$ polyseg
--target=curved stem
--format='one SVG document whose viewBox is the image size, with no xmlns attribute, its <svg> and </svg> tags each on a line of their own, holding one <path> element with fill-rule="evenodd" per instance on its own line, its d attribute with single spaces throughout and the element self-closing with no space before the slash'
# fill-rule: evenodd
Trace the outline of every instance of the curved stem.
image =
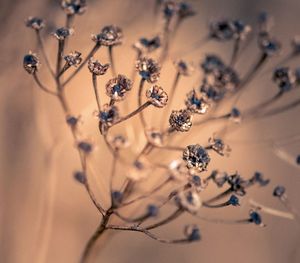
<svg viewBox="0 0 300 263">
<path fill-rule="evenodd" d="M 39 79 L 36 73 L 33 73 L 33 77 L 35 81 L 39 87 L 40 89 L 49 94 L 57 97 L 57 93 L 53 91 L 50 90 L 43 85 Z"/>
<path fill-rule="evenodd" d="M 93 74 L 92 73 L 92 78 L 94 93 L 95 93 L 96 101 L 99 113 L 101 111 L 101 107 L 100 98 L 98 91 L 97 84 L 97 75 Z"/>
<path fill-rule="evenodd" d="M 108 49 L 110 63 L 113 77 L 116 77 L 116 70 L 114 61 L 113 56 L 113 46 L 109 46 Z"/>
</svg>

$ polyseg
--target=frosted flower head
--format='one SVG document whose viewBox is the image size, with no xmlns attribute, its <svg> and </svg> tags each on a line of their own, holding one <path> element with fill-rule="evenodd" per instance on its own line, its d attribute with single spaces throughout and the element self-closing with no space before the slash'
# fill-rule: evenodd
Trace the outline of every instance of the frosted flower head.
<svg viewBox="0 0 300 263">
<path fill-rule="evenodd" d="M 286 67 L 282 67 L 275 69 L 275 70 L 273 74 L 273 80 L 278 86 L 280 90 L 284 92 L 287 91 L 291 90 L 294 86 L 296 81 L 296 77 L 294 73 L 290 68 Z"/>
<path fill-rule="evenodd" d="M 165 139 L 162 133 L 159 131 L 152 128 L 153 129 L 147 129 L 145 133 L 146 136 L 148 141 L 149 142 L 153 145 L 157 147 L 163 147 L 161 146 L 165 145 Z"/>
<path fill-rule="evenodd" d="M 84 172 L 82 171 L 76 171 L 75 173 L 74 171 L 73 177 L 77 182 L 81 184 L 85 184 L 86 182 L 86 176 Z"/>
<path fill-rule="evenodd" d="M 68 37 L 72 35 L 73 35 L 74 31 L 72 28 L 60 27 L 62 28 L 58 28 L 53 34 L 57 39 L 61 41 L 66 39 Z"/>
<path fill-rule="evenodd" d="M 209 106 L 209 105 L 205 96 L 201 93 L 194 90 L 191 90 L 187 95 L 187 97 L 185 101 L 185 104 L 188 110 L 194 113 L 201 114 L 205 114 Z"/>
<path fill-rule="evenodd" d="M 160 47 L 161 45 L 161 40 L 159 36 L 156 36 L 156 37 L 149 39 L 145 38 L 141 38 L 136 42 L 133 44 L 133 48 L 137 50 L 140 54 L 145 54 L 150 53 L 154 51 Z"/>
<path fill-rule="evenodd" d="M 221 138 L 219 138 L 212 136 L 214 137 L 209 138 L 209 144 L 211 148 L 212 149 L 220 155 L 223 156 L 228 156 L 231 151 L 231 148 L 227 145 L 224 142 Z"/>
<path fill-rule="evenodd" d="M 145 80 L 150 83 L 154 83 L 157 82 L 160 76 L 160 69 L 161 69 L 157 62 L 150 58 L 147 58 L 146 57 L 139 59 L 136 63 L 136 69 L 139 73 L 142 79 Z"/>
<path fill-rule="evenodd" d="M 238 123 L 242 122 L 241 121 L 241 113 L 238 108 L 234 107 L 234 109 L 233 107 L 230 113 L 230 118 L 233 122 Z"/>
<path fill-rule="evenodd" d="M 261 186 L 265 186 L 269 184 L 270 180 L 271 179 L 265 179 L 262 173 L 260 172 L 255 172 L 252 178 L 250 178 L 249 182 L 252 183 L 257 183 Z"/>
<path fill-rule="evenodd" d="M 122 29 L 114 25 L 108 25 L 110 26 L 105 26 L 102 30 L 100 34 L 96 35 L 92 35 L 92 40 L 96 42 L 98 44 L 104 46 L 114 46 L 122 44 L 123 34 Z"/>
<path fill-rule="evenodd" d="M 147 215 L 150 217 L 156 217 L 159 213 L 159 207 L 155 205 L 151 204 L 150 203 L 147 207 Z"/>
<path fill-rule="evenodd" d="M 177 10 L 177 12 L 179 19 L 184 19 L 195 15 L 196 13 L 196 12 L 191 5 L 187 3 L 182 1 L 183 2 L 178 3 Z"/>
<path fill-rule="evenodd" d="M 38 31 L 44 28 L 45 26 L 45 21 L 42 19 L 38 17 L 28 17 L 25 22 L 26 26 Z"/>
<path fill-rule="evenodd" d="M 268 13 L 264 11 L 262 11 L 258 16 L 258 23 L 259 31 L 261 34 L 265 34 L 270 32 L 274 24 L 274 20 L 272 16 Z"/>
<path fill-rule="evenodd" d="M 77 123 L 78 125 L 79 119 L 79 118 L 72 115 L 68 115 L 66 118 L 66 120 L 67 124 L 71 126 L 72 127 L 76 127 Z"/>
<path fill-rule="evenodd" d="M 111 106 L 107 104 L 105 104 L 99 114 L 99 119 L 102 125 L 108 126 L 108 127 L 112 125 L 117 121 L 118 121 L 119 117 L 119 111 L 117 107 L 113 105 L 114 106 Z"/>
<path fill-rule="evenodd" d="M 196 144 L 194 145 L 190 145 L 186 147 L 183 153 L 183 160 L 186 162 L 186 166 L 190 169 L 194 169 L 200 171 L 200 172 L 205 171 L 210 161 L 210 158 L 205 148 L 199 145 L 200 144 Z"/>
<path fill-rule="evenodd" d="M 273 196 L 281 198 L 285 195 L 286 190 L 284 186 L 276 186 L 274 190 L 273 191 Z"/>
<path fill-rule="evenodd" d="M 248 186 L 249 182 L 243 179 L 240 175 L 236 173 L 237 174 L 235 174 L 228 176 L 227 181 L 230 186 L 231 186 L 231 190 L 235 192 L 236 194 L 240 196 L 244 196 L 246 194 L 245 187 Z"/>
<path fill-rule="evenodd" d="M 260 214 L 256 211 L 252 210 L 250 210 L 249 215 L 250 219 L 249 217 L 249 222 L 256 224 L 254 225 L 264 226 L 263 222 L 262 224 L 262 219 Z"/>
<path fill-rule="evenodd" d="M 220 89 L 224 89 L 227 91 L 234 91 L 238 86 L 240 82 L 239 76 L 238 75 L 234 69 L 230 67 L 224 67 L 224 68 L 214 72 L 211 76 L 211 84 L 216 86 Z"/>
<path fill-rule="evenodd" d="M 81 15 L 82 14 L 86 11 L 87 7 L 86 2 L 85 0 L 62 0 L 61 3 L 61 7 L 66 14 L 69 15 L 73 15 L 77 14 Z"/>
<path fill-rule="evenodd" d="M 235 39 L 244 39 L 251 29 L 250 27 L 240 20 L 231 20 L 225 19 L 223 20 L 215 21 L 210 24 L 210 37 L 219 41 L 223 41 Z"/>
<path fill-rule="evenodd" d="M 199 194 L 194 191 L 188 190 L 190 191 L 182 191 L 177 194 L 175 198 L 175 201 L 178 207 L 183 209 L 190 213 L 194 214 L 197 213 L 202 205 L 202 201 L 200 198 Z"/>
<path fill-rule="evenodd" d="M 175 61 L 174 64 L 176 68 L 178 73 L 181 75 L 186 76 L 190 76 L 193 71 L 194 71 L 194 67 L 189 63 L 183 60 L 177 60 L 179 61 Z"/>
<path fill-rule="evenodd" d="M 116 101 L 120 101 L 124 99 L 126 94 L 132 87 L 132 81 L 125 76 L 123 75 L 118 75 L 118 76 L 108 81 L 106 85 L 106 93 L 112 100 Z"/>
<path fill-rule="evenodd" d="M 29 52 L 29 54 L 26 54 L 23 59 L 23 66 L 24 68 L 29 74 L 33 74 L 37 72 L 40 66 L 40 62 L 39 59 L 36 54 Z"/>
<path fill-rule="evenodd" d="M 184 230 L 184 234 L 189 241 L 199 241 L 201 239 L 200 230 L 198 226 L 196 225 L 189 225 L 185 226 Z"/>
<path fill-rule="evenodd" d="M 300 36 L 298 36 L 300 35 L 296 36 L 292 39 L 291 44 L 293 51 L 294 54 L 299 54 L 300 52 Z"/>
<path fill-rule="evenodd" d="M 261 35 L 258 40 L 258 43 L 261 50 L 264 54 L 268 56 L 272 56 L 278 54 L 281 49 L 281 45 L 279 41 L 278 41 L 274 38 L 270 37 L 267 33 L 267 35 Z"/>
<path fill-rule="evenodd" d="M 190 171 L 188 175 L 188 181 L 192 189 L 196 191 L 198 193 L 203 191 L 207 185 L 201 178 L 199 175 L 195 174 L 193 170 L 188 170 Z"/>
<path fill-rule="evenodd" d="M 226 94 L 226 90 L 217 86 L 206 83 L 206 81 L 204 81 L 200 87 L 199 91 L 201 92 L 199 93 L 205 94 L 205 95 L 208 99 L 209 100 L 215 102 L 219 101 L 224 98 L 225 94 Z"/>
<path fill-rule="evenodd" d="M 231 195 L 228 201 L 228 205 L 229 204 L 233 206 L 239 206 L 240 205 L 239 200 L 240 199 L 236 196 L 234 195 Z"/>
<path fill-rule="evenodd" d="M 74 66 L 76 67 L 82 62 L 81 53 L 77 51 L 75 51 L 68 54 L 69 55 L 64 56 L 64 60 L 65 60 L 68 66 Z"/>
<path fill-rule="evenodd" d="M 93 146 L 90 142 L 86 141 L 79 141 L 77 144 L 78 149 L 84 153 L 87 154 L 91 153 L 93 150 Z"/>
<path fill-rule="evenodd" d="M 163 14 L 165 18 L 165 19 L 170 20 L 176 13 L 178 9 L 177 3 L 174 1 L 164 1 L 163 4 Z"/>
<path fill-rule="evenodd" d="M 151 87 L 146 91 L 146 96 L 153 106 L 160 108 L 161 108 L 167 105 L 168 97 L 167 93 L 159 86 L 155 85 Z"/>
<path fill-rule="evenodd" d="M 183 109 L 181 110 L 173 110 L 170 116 L 169 121 L 170 126 L 177 131 L 184 132 L 185 132 L 189 131 L 192 126 L 192 121 L 193 117 L 190 111 L 188 110 Z"/>
<path fill-rule="evenodd" d="M 110 65 L 108 64 L 102 64 L 97 60 L 93 59 L 95 58 L 90 58 L 88 62 L 88 68 L 91 73 L 98 76 L 100 75 L 104 75 L 107 71 Z"/>
</svg>

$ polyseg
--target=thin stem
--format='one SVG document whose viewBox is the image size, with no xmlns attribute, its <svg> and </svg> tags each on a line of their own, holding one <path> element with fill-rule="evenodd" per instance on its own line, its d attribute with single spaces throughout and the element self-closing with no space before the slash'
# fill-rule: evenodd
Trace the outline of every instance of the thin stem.
<svg viewBox="0 0 300 263">
<path fill-rule="evenodd" d="M 241 39 L 239 38 L 237 38 L 234 43 L 233 51 L 230 61 L 229 65 L 232 67 L 234 66 L 238 57 L 238 55 L 240 48 Z"/>
<path fill-rule="evenodd" d="M 97 75 L 93 74 L 92 75 L 92 79 L 93 87 L 96 99 L 96 101 L 99 113 L 101 111 L 101 107 L 100 98 L 98 91 L 97 84 Z"/>
<path fill-rule="evenodd" d="M 169 111 L 171 105 L 173 100 L 178 83 L 181 75 L 179 71 L 177 71 L 175 77 L 170 91 L 169 94 L 168 104 L 166 106 L 164 110 L 164 113 L 161 120 L 161 125 L 163 128 L 164 124 L 164 123 L 167 118 Z"/>
<path fill-rule="evenodd" d="M 166 184 L 170 182 L 171 180 L 172 179 L 168 178 L 167 179 L 156 187 L 151 191 L 150 192 L 136 198 L 125 203 L 121 203 L 123 204 L 119 207 L 122 208 L 132 204 L 147 198 L 154 194 L 163 188 Z"/>
<path fill-rule="evenodd" d="M 230 188 L 225 191 L 212 198 L 205 201 L 206 204 L 208 204 L 219 200 L 223 198 L 231 193 L 232 193 L 232 189 Z"/>
<path fill-rule="evenodd" d="M 115 65 L 113 57 L 113 46 L 110 46 L 108 47 L 109 59 L 111 67 L 111 69 L 113 77 L 116 77 L 117 74 L 116 73 Z"/>
<path fill-rule="evenodd" d="M 184 211 L 180 208 L 179 208 L 169 216 L 162 220 L 156 223 L 145 227 L 146 230 L 150 230 L 164 225 L 172 221 L 177 218 L 181 215 L 182 215 Z"/>
<path fill-rule="evenodd" d="M 43 40 L 40 34 L 40 30 L 36 30 L 36 34 L 39 47 L 44 58 L 45 62 L 46 65 L 53 78 L 55 78 L 55 74 L 51 66 L 47 55 L 45 49 L 44 45 Z"/>
<path fill-rule="evenodd" d="M 65 44 L 64 40 L 58 40 L 58 49 L 57 56 L 56 73 L 56 79 L 58 80 L 60 76 L 59 74 L 61 70 L 62 58 L 63 58 L 64 46 L 64 42 Z"/>
<path fill-rule="evenodd" d="M 74 21 L 75 16 L 72 14 L 67 14 L 66 19 L 65 27 L 67 28 L 71 28 Z"/>
<path fill-rule="evenodd" d="M 204 216 L 192 214 L 195 217 L 210 223 L 221 224 L 235 224 L 233 225 L 240 224 L 249 224 L 252 223 L 248 220 L 250 219 L 245 219 L 229 220 L 223 219 L 209 218 Z"/>
<path fill-rule="evenodd" d="M 100 224 L 97 228 L 96 230 L 90 238 L 86 245 L 80 261 L 80 263 L 86 263 L 91 252 L 96 242 L 99 238 L 104 232 L 107 228 L 107 225 L 111 215 L 112 215 L 112 211 L 113 210 L 109 209 L 102 219 Z"/>
<path fill-rule="evenodd" d="M 129 114 L 123 117 L 116 122 L 111 126 L 108 128 L 110 128 L 129 119 L 139 113 L 140 113 L 149 106 L 152 105 L 150 101 L 148 101 L 146 102 L 140 106 L 140 107 Z"/>
<path fill-rule="evenodd" d="M 111 175 L 109 181 L 110 183 L 109 184 L 111 197 L 112 199 L 113 187 L 113 182 L 116 172 L 116 166 L 117 162 L 116 153 L 115 155 L 114 153 L 112 162 Z M 113 202 L 113 200 L 110 201 Z"/>
<path fill-rule="evenodd" d="M 57 93 L 53 91 L 50 90 L 42 84 L 38 77 L 36 73 L 33 73 L 33 77 L 35 81 L 36 82 L 40 89 L 49 94 L 57 97 Z"/>
<path fill-rule="evenodd" d="M 157 241 L 162 243 L 173 244 L 188 243 L 192 242 L 192 241 L 186 238 L 184 239 L 174 239 L 176 240 L 163 239 L 158 237 L 146 229 L 138 227 L 139 226 L 123 226 L 109 225 L 108 224 L 107 229 L 116 230 L 132 231 L 139 232 L 143 233 L 149 237 Z"/>
<path fill-rule="evenodd" d="M 80 71 L 85 65 L 88 61 L 98 50 L 101 46 L 97 43 L 89 53 L 87 56 L 77 68 L 73 72 L 66 80 L 62 85 L 62 87 L 63 87 L 71 81 Z"/>
<path fill-rule="evenodd" d="M 141 107 L 142 103 L 142 95 L 144 87 L 145 80 L 142 78 L 140 81 L 138 92 L 138 107 Z M 143 112 L 141 112 L 140 117 L 140 119 L 144 129 L 146 128 L 146 123 L 145 118 Z"/>
</svg>

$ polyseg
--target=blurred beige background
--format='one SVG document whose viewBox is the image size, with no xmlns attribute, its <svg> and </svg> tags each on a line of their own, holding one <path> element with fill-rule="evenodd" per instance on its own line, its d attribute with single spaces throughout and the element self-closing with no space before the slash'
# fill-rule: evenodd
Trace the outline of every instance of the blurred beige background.
<svg viewBox="0 0 300 263">
<path fill-rule="evenodd" d="M 85 244 L 99 222 L 96 212 L 83 188 L 72 180 L 72 172 L 79 167 L 74 146 L 57 102 L 39 91 L 22 67 L 22 56 L 30 50 L 35 50 L 35 40 L 33 32 L 24 27 L 23 21 L 27 16 L 34 15 L 45 17 L 49 25 L 58 26 L 65 22 L 57 1 L 17 0 L 11 1 L 1 0 L 0 5 L 1 54 L 0 73 L 1 92 L 0 99 L 1 140 L 0 165 L 0 263 L 53 262 L 77 262 Z M 299 231 L 294 222 L 265 215 L 266 228 L 250 226 L 218 225 L 199 221 L 203 240 L 191 245 L 163 245 L 136 233 L 120 233 L 113 236 L 98 255 L 96 262 L 121 263 L 144 262 L 192 262 L 212 263 L 217 262 L 269 263 L 300 262 Z M 290 201 L 300 210 L 299 196 L 300 178 L 299 169 L 290 165 L 277 157 L 268 143 L 261 143 L 260 140 L 287 138 L 299 133 L 299 109 L 264 121 L 248 125 L 230 136 L 232 155 L 225 159 L 216 157 L 210 167 L 233 172 L 237 170 L 247 177 L 257 170 L 272 179 L 272 185 L 264 189 L 255 188 L 249 192 L 258 202 L 285 210 L 272 196 L 272 187 L 279 184 L 287 186 Z M 130 46 L 138 37 L 155 35 L 152 10 L 154 1 L 148 0 L 135 1 L 131 0 L 89 1 L 89 8 L 86 14 L 77 18 L 74 27 L 76 32 L 70 41 L 69 50 L 79 50 L 85 55 L 92 46 L 89 34 L 98 32 L 104 25 L 113 23 L 122 26 L 127 42 L 121 47 L 116 49 L 117 70 L 121 73 L 130 75 L 134 54 Z M 240 18 L 249 23 L 254 24 L 258 11 L 267 10 L 276 18 L 275 34 L 285 45 L 283 53 L 288 52 L 289 41 L 293 35 L 299 34 L 299 19 L 300 2 L 296 0 L 223 0 L 191 1 L 199 14 L 185 22 L 177 36 L 174 50 L 186 47 L 205 35 L 207 23 L 211 18 L 226 17 Z M 95 132 L 97 125 L 92 115 L 95 108 L 89 75 L 86 69 L 69 87 L 67 93 L 74 112 L 83 116 L 85 134 L 98 142 Z M 243 98 L 242 106 L 253 104 L 276 89 L 270 80 L 270 75 L 265 75 L 253 82 L 253 87 Z M 101 140 L 95 157 L 96 183 L 99 198 L 105 196 L 104 178 L 108 171 L 105 165 L 110 159 Z M 204 52 L 219 52 L 224 59 L 229 57 L 230 45 L 211 44 L 187 57 L 197 63 L 204 56 Z M 156 232 L 165 237 L 180 236 L 184 224 L 197 221 L 186 216 Z M 224 209 L 203 212 L 213 217 L 241 217 L 249 212 L 246 208 Z M 161 85 L 168 87 L 172 81 L 174 72 L 170 63 L 163 69 Z M 255 60 L 256 47 L 254 42 L 253 47 L 248 50 L 238 67 L 242 73 L 245 65 Z M 300 154 L 300 142 L 284 145 L 285 150 L 294 155 Z M 51 57 L 55 57 L 55 40 L 50 36 L 47 40 L 47 48 Z M 192 137 L 188 141 L 207 140 L 211 131 L 204 131 L 200 138 Z M 189 90 L 195 79 L 180 82 L 183 90 Z M 107 61 L 107 53 L 101 50 L 97 56 L 102 61 Z M 52 84 L 43 71 L 42 72 L 45 83 Z M 154 111 L 151 118 L 153 123 L 156 115 Z M 40 236 L 41 226 L 45 235 Z M 292 64 L 298 66 L 299 59 Z"/>
</svg>

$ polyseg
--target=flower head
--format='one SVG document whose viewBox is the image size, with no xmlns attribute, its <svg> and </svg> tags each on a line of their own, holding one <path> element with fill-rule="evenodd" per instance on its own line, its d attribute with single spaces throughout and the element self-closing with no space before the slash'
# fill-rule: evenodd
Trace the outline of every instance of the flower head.
<svg viewBox="0 0 300 263">
<path fill-rule="evenodd" d="M 262 173 L 258 172 L 255 172 L 253 176 L 249 181 L 251 182 L 249 183 L 257 183 L 261 186 L 265 186 L 269 184 L 270 180 L 271 179 L 265 179 Z"/>
<path fill-rule="evenodd" d="M 290 68 L 286 67 L 282 67 L 275 69 L 275 70 L 273 74 L 273 81 L 277 84 L 281 91 L 283 91 L 283 92 L 291 90 L 294 86 L 296 81 L 296 77 L 294 73 Z"/>
<path fill-rule="evenodd" d="M 194 113 L 201 114 L 207 113 L 206 112 L 209 106 L 206 96 L 202 93 L 192 90 L 187 95 L 187 97 L 185 101 L 185 104 L 188 110 Z"/>
<path fill-rule="evenodd" d="M 60 27 L 62 28 L 58 28 L 53 34 L 57 39 L 63 41 L 61 40 L 65 40 L 68 37 L 72 35 L 73 35 L 74 31 L 72 28 Z"/>
<path fill-rule="evenodd" d="M 209 144 L 212 149 L 220 155 L 223 156 L 228 156 L 231 151 L 231 148 L 227 145 L 225 144 L 221 138 L 217 138 L 213 136 L 214 137 L 209 138 Z"/>
<path fill-rule="evenodd" d="M 45 26 L 45 21 L 42 19 L 38 17 L 28 17 L 26 21 L 25 22 L 26 26 L 38 31 L 44 28 Z"/>
<path fill-rule="evenodd" d="M 167 93 L 159 86 L 155 85 L 151 87 L 146 91 L 146 96 L 153 106 L 161 108 L 167 105 L 168 97 Z"/>
<path fill-rule="evenodd" d="M 107 104 L 105 104 L 99 114 L 99 119 L 101 123 L 101 125 L 108 126 L 108 127 L 114 124 L 119 118 L 119 111 L 117 107 L 113 105 L 114 106 L 111 106 Z"/>
<path fill-rule="evenodd" d="M 187 191 L 182 191 L 178 193 L 175 199 L 176 204 L 181 208 L 193 214 L 197 213 L 199 209 L 202 205 L 202 202 L 200 198 L 199 194 L 194 191 L 189 191 L 191 190 Z"/>
<path fill-rule="evenodd" d="M 68 115 L 66 118 L 66 120 L 67 124 L 71 126 L 72 127 L 74 127 L 78 124 L 79 118 L 72 115 Z"/>
<path fill-rule="evenodd" d="M 125 148 L 129 146 L 129 142 L 128 142 L 127 138 L 122 135 L 118 135 L 114 136 L 111 137 L 110 135 L 108 138 L 108 142 L 109 141 L 111 145 L 115 150 L 119 150 Z"/>
<path fill-rule="evenodd" d="M 188 110 L 183 109 L 181 110 L 173 110 L 170 116 L 169 121 L 170 126 L 177 131 L 184 132 L 185 132 L 189 131 L 192 126 L 192 121 L 193 117 L 190 111 Z"/>
<path fill-rule="evenodd" d="M 249 182 L 243 179 L 240 175 L 236 173 L 236 174 L 231 175 L 227 177 L 227 181 L 230 186 L 231 186 L 231 190 L 235 192 L 237 195 L 244 196 L 246 194 L 245 187 L 249 185 L 248 184 Z"/>
<path fill-rule="evenodd" d="M 86 2 L 85 0 L 62 0 L 61 2 L 61 6 L 63 10 L 66 14 L 71 15 L 79 14 L 79 15 L 83 14 L 86 10 L 87 9 Z"/>
<path fill-rule="evenodd" d="M 187 174 L 188 176 L 189 171 L 182 160 L 174 160 L 169 164 L 168 168 L 169 166 L 170 177 L 175 180 L 181 181 L 185 181 L 187 178 Z"/>
<path fill-rule="evenodd" d="M 114 46 L 122 44 L 123 34 L 122 30 L 118 27 L 113 25 L 108 25 L 110 26 L 105 26 L 102 30 L 100 34 L 96 35 L 92 35 L 92 40 L 96 42 L 98 44 L 105 46 Z"/>
<path fill-rule="evenodd" d="M 217 170 L 213 170 L 210 176 L 209 176 L 217 186 L 218 187 L 223 187 L 223 185 L 227 182 L 228 178 L 228 174 L 225 172 L 220 172 Z"/>
<path fill-rule="evenodd" d="M 185 226 L 184 230 L 184 234 L 189 241 L 199 241 L 201 239 L 200 230 L 198 226 L 196 225 L 189 225 Z"/>
<path fill-rule="evenodd" d="M 262 224 L 262 219 L 260 214 L 257 211 L 251 210 L 249 214 L 250 218 L 249 217 L 249 222 L 254 223 L 256 225 L 264 226 L 263 222 Z"/>
<path fill-rule="evenodd" d="M 240 205 L 239 200 L 240 199 L 236 196 L 234 195 L 231 195 L 228 201 L 228 205 L 229 204 L 233 206 L 239 206 Z"/>
<path fill-rule="evenodd" d="M 139 73 L 142 78 L 143 79 L 150 83 L 154 83 L 157 82 L 160 76 L 160 67 L 157 62 L 150 58 L 147 58 L 146 57 L 139 59 L 136 63 L 136 69 Z"/>
<path fill-rule="evenodd" d="M 278 54 L 278 53 L 281 49 L 281 45 L 279 41 L 274 38 L 273 38 L 268 34 L 264 34 L 259 37 L 258 42 L 260 48 L 263 53 L 268 56 L 272 56 Z"/>
<path fill-rule="evenodd" d="M 78 149 L 87 154 L 91 153 L 93 149 L 93 145 L 90 142 L 86 141 L 79 141 L 77 144 Z"/>
<path fill-rule="evenodd" d="M 217 70 L 218 71 L 224 67 L 225 65 L 222 60 L 221 58 L 220 58 L 216 55 L 206 55 L 206 56 L 204 60 L 201 64 L 200 66 L 206 74 L 207 73 L 211 73 Z"/>
<path fill-rule="evenodd" d="M 115 101 L 120 101 L 124 99 L 126 94 L 132 87 L 132 81 L 125 76 L 123 75 L 118 75 L 118 76 L 108 81 L 106 85 L 106 93 L 109 97 Z"/>
<path fill-rule="evenodd" d="M 156 217 L 158 215 L 159 211 L 159 207 L 155 205 L 151 204 L 150 203 L 147 207 L 147 215 L 151 217 Z"/>
<path fill-rule="evenodd" d="M 110 65 L 108 64 L 101 64 L 99 61 L 94 59 L 95 58 L 90 58 L 88 62 L 88 66 L 89 70 L 92 74 L 99 75 L 104 75 L 108 69 Z"/>
<path fill-rule="evenodd" d="M 299 54 L 300 52 L 300 36 L 298 36 L 300 35 L 296 36 L 292 39 L 291 44 L 293 51 L 294 54 Z"/>
<path fill-rule="evenodd" d="M 177 8 L 177 12 L 179 19 L 184 19 L 195 15 L 196 13 L 196 12 L 191 5 L 187 3 L 182 1 L 183 2 L 178 3 Z"/>
<path fill-rule="evenodd" d="M 74 66 L 76 67 L 82 62 L 81 53 L 77 51 L 75 51 L 68 54 L 69 55 L 64 56 L 64 60 L 65 60 L 68 66 Z"/>
<path fill-rule="evenodd" d="M 273 192 L 273 196 L 281 198 L 282 197 L 283 197 L 286 191 L 285 187 L 283 186 L 276 186 Z"/>
<path fill-rule="evenodd" d="M 174 1 L 164 1 L 163 4 L 163 13 L 166 20 L 170 20 L 176 13 L 178 9 L 178 6 L 176 2 Z"/>
<path fill-rule="evenodd" d="M 234 108 L 236 107 L 232 108 L 232 109 L 230 113 L 230 119 L 236 123 L 242 122 L 241 121 L 241 113 L 238 108 Z"/>
<path fill-rule="evenodd" d="M 177 60 L 179 61 L 175 61 L 174 64 L 177 70 L 177 71 L 180 75 L 187 76 L 192 75 L 190 74 L 194 71 L 194 67 L 191 64 L 186 62 L 183 60 Z"/>
<path fill-rule="evenodd" d="M 154 51 L 160 47 L 161 45 L 161 40 L 159 36 L 156 36 L 156 37 L 149 39 L 145 38 L 141 38 L 136 42 L 133 44 L 133 48 L 137 50 L 140 54 L 145 54 L 150 53 Z"/>
<path fill-rule="evenodd" d="M 149 175 L 151 171 L 149 161 L 145 158 L 139 158 L 139 160 L 137 160 L 132 164 L 130 168 L 125 175 L 126 175 L 126 177 L 134 181 L 139 181 L 147 178 Z"/>
<path fill-rule="evenodd" d="M 195 145 L 191 145 L 187 146 L 183 153 L 183 160 L 185 161 L 188 168 L 191 169 L 191 168 L 197 170 L 201 172 L 205 170 L 206 170 L 207 167 L 210 161 L 210 158 L 205 148 L 197 144 Z"/>
<path fill-rule="evenodd" d="M 86 182 L 86 176 L 84 172 L 80 171 L 75 171 L 77 172 L 74 172 L 73 176 L 76 181 L 82 184 L 85 184 Z"/>
<path fill-rule="evenodd" d="M 39 59 L 36 54 L 29 52 L 29 54 L 26 54 L 23 59 L 23 66 L 26 71 L 30 74 L 33 74 L 37 72 L 39 67 L 40 67 L 40 63 Z"/>
</svg>

